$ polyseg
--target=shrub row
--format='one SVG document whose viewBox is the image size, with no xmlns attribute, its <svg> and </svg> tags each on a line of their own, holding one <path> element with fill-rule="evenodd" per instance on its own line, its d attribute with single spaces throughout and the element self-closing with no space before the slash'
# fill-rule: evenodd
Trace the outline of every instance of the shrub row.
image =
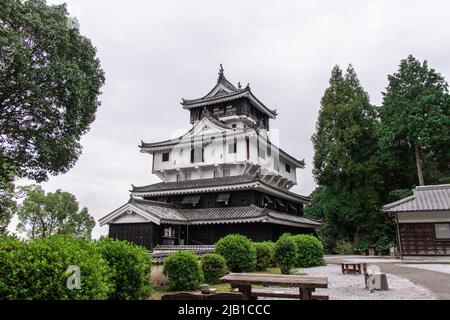
<svg viewBox="0 0 450 320">
<path fill-rule="evenodd" d="M 289 274 L 294 267 L 311 267 L 323 264 L 324 249 L 321 242 L 312 235 L 298 235 L 292 236 L 288 234 L 282 235 L 276 243 L 270 241 L 253 243 L 250 239 L 242 235 L 232 234 L 220 239 L 216 244 L 214 254 L 205 254 L 199 264 L 198 257 L 194 253 L 186 251 L 180 251 L 173 253 L 165 259 L 163 272 L 169 280 L 170 289 L 177 290 L 195 290 L 203 280 L 209 284 L 217 283 L 219 278 L 225 275 L 228 271 L 235 272 L 262 271 L 274 266 L 279 266 L 283 274 Z"/>
<path fill-rule="evenodd" d="M 148 254 L 145 249 L 122 241 L 106 239 L 95 242 L 64 236 L 54 236 L 47 238 L 41 238 L 25 242 L 12 237 L 0 237 L 0 300 L 7 299 L 47 299 L 54 300 L 77 299 L 138 299 L 146 297 L 150 290 L 148 277 L 151 266 L 151 262 Z M 76 275 L 68 266 L 78 266 L 80 271 L 80 289 L 70 289 L 67 285 L 70 281 L 70 277 Z"/>
</svg>

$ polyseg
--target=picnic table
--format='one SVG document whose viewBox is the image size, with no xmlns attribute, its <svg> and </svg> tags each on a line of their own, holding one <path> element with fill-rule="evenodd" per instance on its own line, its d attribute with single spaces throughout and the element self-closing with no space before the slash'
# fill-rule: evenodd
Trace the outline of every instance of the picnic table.
<svg viewBox="0 0 450 320">
<path fill-rule="evenodd" d="M 362 272 L 366 272 L 365 268 L 367 267 L 367 263 L 359 261 L 347 260 L 343 260 L 341 263 L 341 270 L 343 274 L 354 274 L 356 273 L 361 274 Z"/>
<path fill-rule="evenodd" d="M 299 292 L 296 296 L 302 300 L 312 300 L 312 294 L 316 288 L 328 288 L 328 277 L 319 277 L 300 275 L 281 275 L 267 274 L 245 273 L 231 273 L 219 279 L 223 283 L 228 283 L 237 286 L 239 292 L 241 292 L 246 300 L 250 300 L 255 298 L 255 294 L 252 294 L 252 285 L 259 285 L 281 287 L 295 287 L 299 288 Z M 258 292 L 262 290 L 254 290 Z"/>
</svg>

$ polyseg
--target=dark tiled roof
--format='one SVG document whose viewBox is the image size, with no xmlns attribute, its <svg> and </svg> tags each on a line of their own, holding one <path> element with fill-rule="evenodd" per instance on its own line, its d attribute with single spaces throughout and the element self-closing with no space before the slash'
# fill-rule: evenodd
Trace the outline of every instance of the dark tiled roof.
<svg viewBox="0 0 450 320">
<path fill-rule="evenodd" d="M 138 199 L 132 198 L 129 202 L 135 205 L 141 209 L 147 212 L 156 216 L 161 220 L 176 221 L 186 221 L 186 218 L 182 215 L 175 209 L 168 205 L 167 204 L 155 201 Z"/>
<path fill-rule="evenodd" d="M 271 223 L 277 223 L 282 224 L 287 222 L 290 223 L 306 225 L 314 227 L 320 227 L 323 223 L 296 215 L 279 212 L 266 208 L 261 208 L 254 205 L 239 207 L 208 208 L 188 209 L 175 209 L 169 204 L 155 201 L 132 198 L 127 204 L 135 207 L 143 211 L 142 215 L 150 220 L 152 216 L 164 223 L 187 224 L 233 223 L 259 221 L 265 221 L 272 219 Z M 117 218 L 113 212 L 101 219 L 101 224 L 107 224 Z M 122 206 L 124 211 L 127 207 Z"/>
<path fill-rule="evenodd" d="M 221 177 L 217 178 L 199 179 L 182 181 L 174 182 L 162 182 L 150 185 L 137 187 L 133 186 L 132 192 L 143 192 L 164 191 L 181 189 L 196 188 L 212 187 L 221 186 L 227 186 L 258 181 L 258 178 L 253 176 L 247 175 L 237 175 L 239 176 Z"/>
<path fill-rule="evenodd" d="M 297 215 L 279 212 L 265 208 L 261 208 L 254 205 L 243 207 L 234 207 L 212 208 L 189 209 L 179 210 L 179 211 L 190 223 L 203 222 L 211 222 L 218 221 L 233 222 L 233 220 L 239 220 L 271 218 L 277 221 L 279 221 L 317 226 L 322 226 L 321 222 L 313 220 Z"/>
<path fill-rule="evenodd" d="M 413 195 L 392 203 L 383 206 L 382 210 L 385 212 L 400 212 L 423 211 L 439 211 L 450 210 L 450 184 L 444 185 L 417 186 Z"/>
<path fill-rule="evenodd" d="M 178 210 L 188 221 L 201 221 L 242 219 L 255 218 L 264 216 L 264 209 L 256 206 L 247 206 L 245 207 L 234 207 L 212 208 L 188 209 Z"/>
<path fill-rule="evenodd" d="M 200 98 L 194 99 L 182 99 L 181 103 L 185 108 L 196 107 L 202 105 L 208 105 L 216 103 L 223 101 L 228 101 L 236 99 L 242 97 L 249 97 L 255 101 L 259 106 L 263 112 L 265 112 L 270 116 L 274 118 L 277 114 L 276 110 L 272 110 L 268 108 L 259 100 L 253 95 L 248 84 L 245 88 L 237 88 L 228 81 L 225 77 L 222 69 L 219 73 L 219 77 L 217 83 L 209 93 L 204 96 Z M 227 92 L 224 90 L 220 90 L 213 95 L 211 94 L 215 91 L 220 84 L 227 88 L 231 92 Z"/>
</svg>

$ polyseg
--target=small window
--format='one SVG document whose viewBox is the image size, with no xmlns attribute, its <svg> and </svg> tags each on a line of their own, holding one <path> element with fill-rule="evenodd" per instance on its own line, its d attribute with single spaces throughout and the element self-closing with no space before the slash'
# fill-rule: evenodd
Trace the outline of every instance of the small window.
<svg viewBox="0 0 450 320">
<path fill-rule="evenodd" d="M 231 142 L 228 146 L 228 153 L 237 153 L 237 140 L 238 139 L 234 138 L 232 144 Z"/>
<path fill-rule="evenodd" d="M 230 175 L 230 169 L 224 169 L 223 172 L 223 177 L 229 177 Z"/>
<path fill-rule="evenodd" d="M 162 161 L 165 162 L 169 161 L 169 152 L 165 152 L 167 153 L 163 153 L 162 156 Z"/>
<path fill-rule="evenodd" d="M 181 181 L 181 175 L 179 174 L 176 175 L 176 180 L 177 182 Z"/>
<path fill-rule="evenodd" d="M 434 226 L 436 239 L 450 239 L 450 224 L 448 223 L 444 223 L 442 224 L 435 224 Z"/>
<path fill-rule="evenodd" d="M 214 178 L 218 178 L 219 176 L 219 172 L 216 168 L 213 172 L 213 176 Z"/>
<path fill-rule="evenodd" d="M 190 173 L 185 173 L 185 180 L 192 180 L 192 174 Z"/>
<path fill-rule="evenodd" d="M 265 149 L 260 141 L 260 138 L 258 138 L 257 141 L 257 152 L 259 157 L 265 159 L 266 155 Z"/>
<path fill-rule="evenodd" d="M 285 167 L 286 172 L 290 173 L 291 172 L 291 168 L 289 164 L 288 165 L 286 162 Z"/>
<path fill-rule="evenodd" d="M 236 124 L 232 124 L 232 128 L 236 128 L 238 126 Z"/>
</svg>

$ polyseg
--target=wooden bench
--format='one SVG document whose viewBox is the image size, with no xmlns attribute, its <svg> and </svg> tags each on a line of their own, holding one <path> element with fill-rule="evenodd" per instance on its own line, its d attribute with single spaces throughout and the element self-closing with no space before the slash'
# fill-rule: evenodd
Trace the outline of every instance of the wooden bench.
<svg viewBox="0 0 450 320">
<path fill-rule="evenodd" d="M 284 275 L 268 274 L 246 273 L 231 273 L 219 279 L 224 283 L 228 283 L 238 288 L 239 292 L 243 294 L 245 300 L 253 300 L 257 298 L 257 295 L 252 292 L 259 289 L 251 287 L 254 285 L 260 285 L 268 287 L 296 287 L 298 291 L 292 297 L 304 300 L 311 300 L 316 288 L 328 288 L 328 277 L 321 277 L 298 275 Z"/>
<path fill-rule="evenodd" d="M 343 261 L 341 263 L 341 269 L 343 274 L 361 274 L 362 272 L 362 264 L 361 262 Z"/>
<path fill-rule="evenodd" d="M 243 294 L 239 292 L 220 293 L 210 294 L 195 293 L 185 292 L 178 292 L 176 293 L 171 293 L 161 296 L 161 300 L 243 300 Z"/>
<path fill-rule="evenodd" d="M 277 289 L 277 290 L 262 288 L 252 288 L 252 292 L 251 293 L 253 297 L 270 297 L 285 298 L 298 299 L 300 294 L 298 291 L 298 293 L 292 290 L 283 290 Z M 312 300 L 329 300 L 329 297 L 327 293 L 312 292 L 311 295 Z M 239 292 L 237 288 L 232 291 L 235 292 Z"/>
</svg>

